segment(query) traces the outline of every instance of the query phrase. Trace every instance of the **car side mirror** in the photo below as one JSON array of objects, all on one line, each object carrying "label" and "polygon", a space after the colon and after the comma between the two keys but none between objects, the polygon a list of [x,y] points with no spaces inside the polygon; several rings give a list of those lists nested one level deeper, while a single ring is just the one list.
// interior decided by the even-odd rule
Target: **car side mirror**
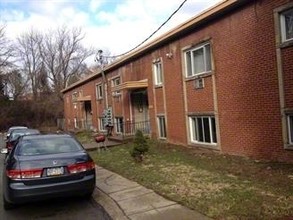
[{"label": "car side mirror", "polygon": [[2,148],[1,150],[1,154],[7,154],[8,153],[8,149],[6,148]]}]

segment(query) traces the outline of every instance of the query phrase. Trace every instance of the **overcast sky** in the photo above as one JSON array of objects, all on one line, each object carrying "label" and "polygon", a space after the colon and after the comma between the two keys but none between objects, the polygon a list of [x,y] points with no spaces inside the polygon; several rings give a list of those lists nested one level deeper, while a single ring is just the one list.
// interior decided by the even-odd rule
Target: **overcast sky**
[{"label": "overcast sky", "polygon": [[[85,34],[84,45],[102,49],[106,49],[110,51],[112,55],[117,55],[125,52],[131,49],[144,40],[162,24],[179,6],[184,0],[0,0],[0,20],[6,22],[7,27],[6,31],[8,36],[14,40],[19,34],[28,30],[32,27],[38,30],[46,30],[63,25],[81,27]],[[183,6],[155,37],[159,36],[206,9],[220,2],[222,0],[187,0]]]}]

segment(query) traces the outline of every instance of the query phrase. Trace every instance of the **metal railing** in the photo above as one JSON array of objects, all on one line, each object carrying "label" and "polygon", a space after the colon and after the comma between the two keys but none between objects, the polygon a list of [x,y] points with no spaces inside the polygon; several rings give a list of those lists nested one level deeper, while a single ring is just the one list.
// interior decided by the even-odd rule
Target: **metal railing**
[{"label": "metal railing", "polygon": [[124,136],[134,136],[137,130],[143,131],[141,132],[144,134],[150,134],[151,129],[150,128],[150,121],[142,121],[140,122],[127,122],[119,124],[114,124],[114,133],[118,134],[122,134]]},{"label": "metal railing", "polygon": [[[141,130],[143,133],[147,135],[151,133],[150,122],[151,121],[142,121],[140,122],[135,122],[115,123],[113,125],[112,134],[116,135],[129,136],[134,136],[137,130]],[[93,128],[92,123],[88,123],[87,121],[83,120],[78,120],[76,121],[69,121],[71,122],[67,124],[67,129],[82,130],[93,130]],[[64,130],[66,121],[65,119],[59,119],[57,123],[58,128]]]}]

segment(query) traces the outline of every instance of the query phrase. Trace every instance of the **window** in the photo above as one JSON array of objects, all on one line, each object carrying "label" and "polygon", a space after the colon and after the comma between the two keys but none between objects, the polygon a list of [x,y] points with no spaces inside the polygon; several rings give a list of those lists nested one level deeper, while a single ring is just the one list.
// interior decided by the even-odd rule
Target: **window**
[{"label": "window", "polygon": [[118,78],[114,78],[112,81],[112,87],[113,87],[117,86],[121,84],[120,77],[116,77]]},{"label": "window", "polygon": [[[117,86],[121,84],[120,77],[116,77],[118,78],[114,78],[112,81],[112,87],[113,87]],[[120,95],[121,91],[120,93],[120,90],[115,90],[117,91],[114,91],[113,95],[116,96],[116,95]]]},{"label": "window", "polygon": [[280,14],[281,31],[282,41],[283,42],[284,42],[288,41],[293,40],[293,8],[290,9],[285,11]]},{"label": "window", "polygon": [[98,84],[100,85],[96,85],[96,95],[97,99],[102,99],[103,97],[103,88],[102,84]]},{"label": "window", "polygon": [[158,116],[157,119],[158,123],[159,137],[162,138],[166,138],[167,136],[166,132],[166,128],[165,117],[163,116]]},{"label": "window", "polygon": [[100,117],[99,120],[99,130],[102,131],[106,131],[106,123],[107,121],[105,117]]},{"label": "window", "polygon": [[78,122],[76,116],[74,119],[74,128],[78,128]]},{"label": "window", "polygon": [[190,117],[190,124],[191,140],[192,142],[203,143],[212,144],[216,144],[217,142],[216,127],[215,120],[214,116],[194,116]]},{"label": "window", "polygon": [[154,61],[153,66],[154,82],[156,86],[158,86],[162,85],[163,82],[162,73],[163,75],[162,70],[162,65],[161,61],[157,61],[159,62],[155,62]]},{"label": "window", "polygon": [[75,102],[77,101],[78,96],[78,92],[74,92],[72,95],[72,101]]},{"label": "window", "polygon": [[121,117],[116,117],[115,119],[115,123],[116,127],[115,125],[116,131],[116,133],[123,133],[123,118]]},{"label": "window", "polygon": [[287,117],[288,125],[288,132],[289,144],[293,144],[293,113],[292,115],[288,115]]},{"label": "window", "polygon": [[205,73],[211,71],[211,54],[210,45],[209,43],[195,48],[193,48],[185,52],[185,58],[186,72],[186,76],[189,77]]}]

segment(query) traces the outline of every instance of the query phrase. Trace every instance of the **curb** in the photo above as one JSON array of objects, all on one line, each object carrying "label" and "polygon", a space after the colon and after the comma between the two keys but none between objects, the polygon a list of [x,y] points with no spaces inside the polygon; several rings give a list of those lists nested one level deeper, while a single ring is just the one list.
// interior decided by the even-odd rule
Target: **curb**
[{"label": "curb", "polygon": [[104,208],[104,209],[113,220],[119,219],[120,220],[128,220],[130,219],[126,216],[125,215],[118,205],[113,199],[103,192],[97,187],[96,188],[92,196],[94,200]]}]

